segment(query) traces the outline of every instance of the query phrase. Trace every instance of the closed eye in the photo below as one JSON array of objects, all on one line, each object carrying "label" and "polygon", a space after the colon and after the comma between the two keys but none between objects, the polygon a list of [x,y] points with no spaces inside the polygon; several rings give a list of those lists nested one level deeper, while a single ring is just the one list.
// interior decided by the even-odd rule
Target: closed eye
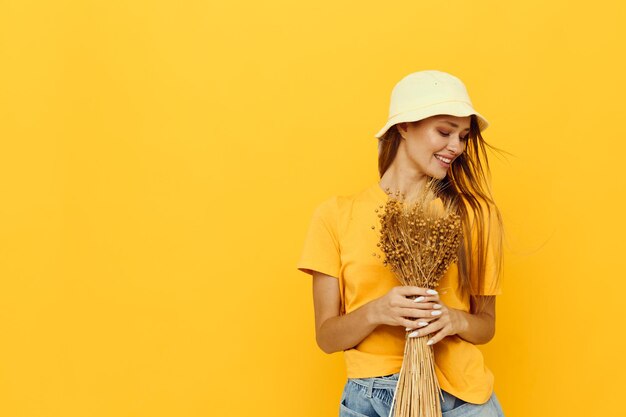
[{"label": "closed eye", "polygon": [[[463,141],[467,141],[469,138],[469,134],[463,137],[460,137],[460,140]],[[451,134],[445,132],[439,131],[439,132],[442,136],[447,137]]]}]

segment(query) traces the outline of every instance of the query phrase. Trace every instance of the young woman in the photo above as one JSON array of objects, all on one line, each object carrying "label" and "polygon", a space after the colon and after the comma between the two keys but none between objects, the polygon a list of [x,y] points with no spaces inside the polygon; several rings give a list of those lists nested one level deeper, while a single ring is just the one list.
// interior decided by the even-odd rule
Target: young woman
[{"label": "young woman", "polygon": [[[444,396],[441,405],[444,417],[475,416],[504,416],[493,388],[494,376],[486,366],[481,351],[475,346],[491,341],[495,331],[495,296],[502,293],[499,276],[501,263],[501,218],[488,187],[487,144],[480,133],[488,126],[487,120],[473,108],[465,86],[457,77],[441,71],[427,70],[409,74],[397,83],[392,92],[388,122],[378,133],[378,165],[380,180],[354,195],[332,197],[318,205],[314,212],[297,268],[312,275],[317,344],[326,353],[344,351],[348,378],[340,402],[340,416],[388,417],[403,357],[406,332],[410,331],[409,337],[428,336],[435,354],[435,371]],[[458,261],[449,268],[435,291],[411,286],[401,286],[391,270],[383,265],[384,257],[377,246],[379,226],[378,212],[396,190],[411,198],[430,178],[440,179],[446,187],[439,197],[443,199],[460,198],[459,212],[463,221],[464,239],[459,249]]]}]

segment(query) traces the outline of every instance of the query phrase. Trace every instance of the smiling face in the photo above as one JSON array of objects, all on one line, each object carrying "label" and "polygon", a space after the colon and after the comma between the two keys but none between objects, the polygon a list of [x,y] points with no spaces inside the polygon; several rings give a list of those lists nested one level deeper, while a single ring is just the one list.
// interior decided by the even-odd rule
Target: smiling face
[{"label": "smiling face", "polygon": [[415,170],[417,174],[426,175],[433,178],[441,179],[445,177],[449,168],[456,158],[464,152],[469,132],[471,116],[461,117],[446,115],[437,115],[415,122],[397,124],[398,130],[404,139],[401,143],[398,152],[403,154],[404,158],[411,168]]}]

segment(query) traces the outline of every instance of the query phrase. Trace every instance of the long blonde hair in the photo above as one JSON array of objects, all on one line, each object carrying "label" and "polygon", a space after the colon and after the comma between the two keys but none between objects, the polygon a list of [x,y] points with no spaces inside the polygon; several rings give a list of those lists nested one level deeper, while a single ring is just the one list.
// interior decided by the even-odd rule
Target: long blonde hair
[{"label": "long blonde hair", "polygon": [[[503,244],[503,227],[501,213],[495,203],[489,186],[490,172],[486,148],[502,151],[486,143],[481,134],[476,116],[471,114],[469,136],[466,143],[465,151],[459,155],[451,166],[445,178],[441,181],[442,189],[440,197],[445,201],[449,201],[456,205],[461,216],[464,233],[464,240],[460,246],[458,256],[459,288],[462,298],[472,293],[478,296],[485,283],[485,273],[495,274],[491,284],[493,289],[500,283],[503,260],[502,252]],[[381,178],[394,160],[402,138],[395,124],[379,140],[378,170]],[[476,300],[474,313],[483,311],[485,304]],[[494,271],[487,271],[488,262],[493,266]],[[476,283],[477,287],[473,286],[472,282]]]}]

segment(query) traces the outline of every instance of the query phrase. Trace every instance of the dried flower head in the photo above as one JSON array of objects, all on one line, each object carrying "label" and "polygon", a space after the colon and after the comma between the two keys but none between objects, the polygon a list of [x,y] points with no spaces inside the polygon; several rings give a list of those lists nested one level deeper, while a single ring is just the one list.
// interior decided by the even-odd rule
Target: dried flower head
[{"label": "dried flower head", "polygon": [[402,284],[431,288],[435,288],[451,264],[457,260],[457,255],[462,235],[461,219],[454,204],[450,202],[446,204],[438,197],[439,181],[431,179],[422,189],[414,200],[410,201],[398,192],[392,193],[385,206],[383,214],[379,216],[381,225],[380,232],[380,247],[385,256],[384,263],[392,269]]}]

